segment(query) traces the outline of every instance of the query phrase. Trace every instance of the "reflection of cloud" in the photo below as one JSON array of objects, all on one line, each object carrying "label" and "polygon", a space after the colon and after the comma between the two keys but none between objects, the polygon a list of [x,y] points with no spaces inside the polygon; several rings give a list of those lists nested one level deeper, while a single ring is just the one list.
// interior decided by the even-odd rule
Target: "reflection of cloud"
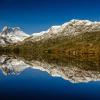
[{"label": "reflection of cloud", "polygon": [[87,82],[91,81],[95,81],[100,80],[100,72],[95,70],[96,71],[90,70],[81,69],[80,67],[77,67],[73,65],[69,64],[65,66],[59,66],[55,64],[49,64],[46,62],[31,60],[33,61],[26,61],[23,59],[16,58],[5,56],[1,56],[0,59],[0,67],[4,74],[16,74],[20,73],[27,68],[32,67],[34,69],[36,69],[47,72],[48,73],[52,76],[55,77],[61,77],[66,80],[68,80],[73,83]]}]

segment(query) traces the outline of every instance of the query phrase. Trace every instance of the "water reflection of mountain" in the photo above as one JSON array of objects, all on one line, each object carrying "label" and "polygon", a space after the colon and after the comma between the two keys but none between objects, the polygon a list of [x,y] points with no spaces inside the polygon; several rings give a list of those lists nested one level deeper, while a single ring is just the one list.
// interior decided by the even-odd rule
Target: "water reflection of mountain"
[{"label": "water reflection of mountain", "polygon": [[100,67],[99,63],[91,61],[82,61],[76,60],[69,58],[64,59],[60,58],[63,60],[59,61],[58,59],[51,59],[50,56],[47,60],[47,58],[41,59],[26,60],[25,58],[13,56],[2,55],[1,57],[0,55],[0,67],[3,72],[5,75],[12,74],[18,74],[25,70],[26,69],[30,67],[35,69],[39,69],[39,70],[48,72],[51,76],[56,77],[61,77],[66,80],[70,80],[68,81],[75,83],[84,82],[95,81],[100,80]]},{"label": "water reflection of mountain", "polygon": [[4,56],[0,56],[0,67],[3,72],[5,75],[12,74],[17,74],[21,72],[25,69],[29,67],[29,65],[25,63],[20,59],[18,59],[15,57],[8,56],[6,55],[2,55]]}]

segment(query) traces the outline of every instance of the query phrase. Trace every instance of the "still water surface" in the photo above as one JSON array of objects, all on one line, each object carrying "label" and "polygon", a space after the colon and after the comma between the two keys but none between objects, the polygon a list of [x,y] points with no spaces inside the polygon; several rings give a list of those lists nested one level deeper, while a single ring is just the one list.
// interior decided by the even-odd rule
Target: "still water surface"
[{"label": "still water surface", "polygon": [[[3,56],[1,61],[0,59],[0,69],[1,67],[0,74],[0,100],[100,100],[100,88],[99,73],[98,71],[95,77],[95,72],[93,72],[92,71],[92,75],[88,75],[91,74],[91,73],[90,69],[88,72],[83,70],[84,73],[82,73],[74,68],[76,70],[73,70],[73,68],[70,70],[64,70],[68,68],[61,69],[57,67],[57,70],[52,68],[50,69],[50,64],[47,70],[41,69],[43,68],[41,67],[46,67],[42,64],[38,69],[36,66],[34,67],[29,65],[25,63],[21,60],[14,58],[9,58],[4,56]],[[35,65],[38,63],[40,64],[41,63],[37,62],[34,61]],[[48,70],[51,70],[50,73]],[[64,72],[67,71],[69,72]],[[6,57],[6,61],[5,59]],[[55,65],[54,67],[56,67]],[[71,75],[72,74],[74,75]]]}]

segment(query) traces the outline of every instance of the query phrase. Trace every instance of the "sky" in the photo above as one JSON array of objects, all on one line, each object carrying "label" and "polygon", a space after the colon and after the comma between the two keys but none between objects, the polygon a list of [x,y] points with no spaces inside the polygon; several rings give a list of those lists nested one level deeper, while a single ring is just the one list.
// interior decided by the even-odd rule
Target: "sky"
[{"label": "sky", "polygon": [[29,34],[31,34],[35,32],[38,32],[46,30],[53,25],[60,25],[66,22],[71,20],[72,19],[87,19],[93,21],[100,21],[100,0],[0,0],[0,31],[1,31],[3,27],[7,25],[7,26],[14,27],[18,27],[22,28],[23,31]]}]

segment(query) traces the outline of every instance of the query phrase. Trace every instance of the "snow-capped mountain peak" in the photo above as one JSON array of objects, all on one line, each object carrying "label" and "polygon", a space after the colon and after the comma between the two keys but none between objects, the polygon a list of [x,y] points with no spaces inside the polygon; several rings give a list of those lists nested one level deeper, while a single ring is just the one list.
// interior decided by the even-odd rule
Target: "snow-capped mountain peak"
[{"label": "snow-capped mountain peak", "polygon": [[3,30],[1,31],[6,31],[8,28],[8,26],[4,26]]},{"label": "snow-capped mountain peak", "polygon": [[6,26],[5,26],[0,34],[0,43],[1,45],[5,45],[19,42],[20,41],[22,41],[26,38],[30,36],[29,35],[25,33],[18,27],[13,28]]}]

